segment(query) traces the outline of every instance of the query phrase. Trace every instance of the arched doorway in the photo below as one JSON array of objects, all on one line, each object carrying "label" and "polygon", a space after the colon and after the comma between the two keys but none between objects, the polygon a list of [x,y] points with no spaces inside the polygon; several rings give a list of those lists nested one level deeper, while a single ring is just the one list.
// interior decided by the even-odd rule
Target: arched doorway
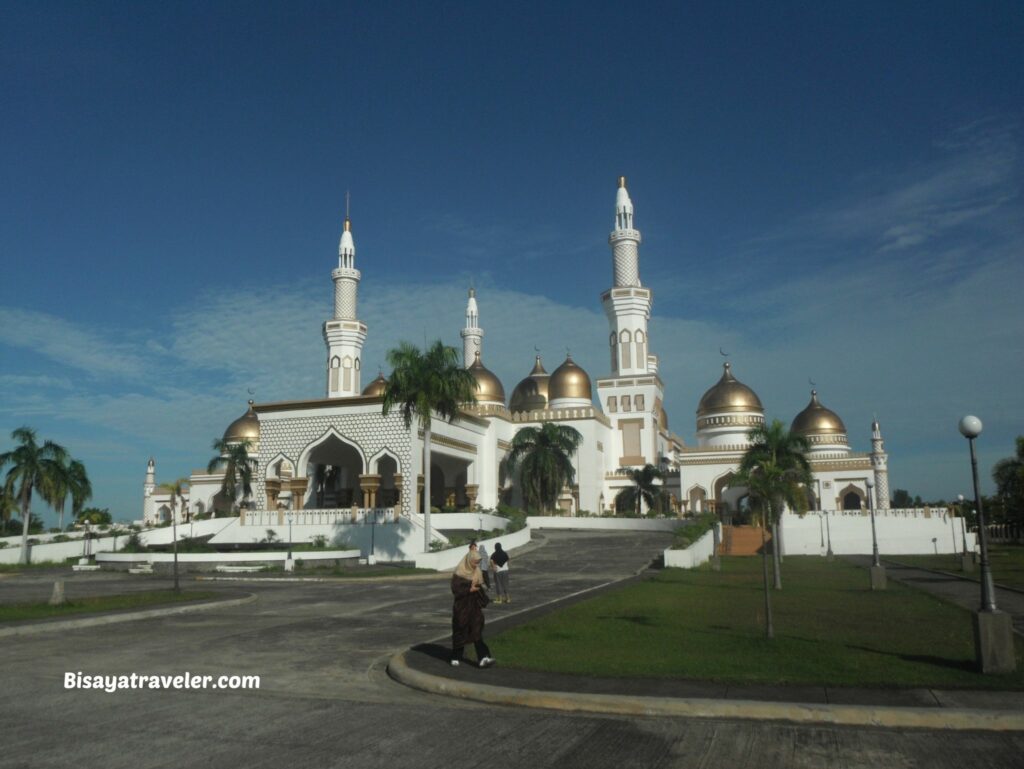
[{"label": "arched doorway", "polygon": [[385,507],[391,507],[400,504],[398,491],[396,487],[394,478],[398,471],[398,464],[395,458],[389,455],[385,455],[376,461],[376,472],[380,477],[380,489],[378,493],[378,506]]},{"label": "arched doorway", "polygon": [[865,508],[866,504],[866,498],[863,491],[851,483],[839,492],[838,499],[842,510],[861,510]]},{"label": "arched doorway", "polygon": [[308,479],[306,494],[300,508],[331,509],[348,507],[363,503],[359,477],[365,471],[362,456],[355,446],[343,440],[335,433],[331,433],[310,451],[306,459],[305,474]]},{"label": "arched doorway", "polygon": [[707,492],[703,487],[697,486],[693,486],[688,494],[688,498],[690,511],[695,514],[705,512],[707,508]]}]

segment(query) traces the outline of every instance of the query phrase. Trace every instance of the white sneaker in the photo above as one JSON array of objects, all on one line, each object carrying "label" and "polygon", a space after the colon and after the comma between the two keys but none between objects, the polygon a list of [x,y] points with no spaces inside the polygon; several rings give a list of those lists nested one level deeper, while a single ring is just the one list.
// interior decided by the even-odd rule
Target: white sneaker
[{"label": "white sneaker", "polygon": [[485,657],[479,661],[479,666],[482,668],[491,667],[495,662],[494,658],[489,657]]},{"label": "white sneaker", "polygon": [[451,660],[450,663],[451,666],[456,667],[460,665],[460,664],[459,660]]}]

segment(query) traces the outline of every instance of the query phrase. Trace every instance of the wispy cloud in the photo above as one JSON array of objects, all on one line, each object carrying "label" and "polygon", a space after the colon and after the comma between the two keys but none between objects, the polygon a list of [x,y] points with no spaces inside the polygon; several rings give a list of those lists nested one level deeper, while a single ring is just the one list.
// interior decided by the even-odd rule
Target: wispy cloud
[{"label": "wispy cloud", "polygon": [[146,367],[135,346],[125,341],[112,341],[113,331],[88,330],[54,315],[36,311],[9,307],[0,307],[0,344],[28,350],[94,376],[140,378],[146,373]]}]

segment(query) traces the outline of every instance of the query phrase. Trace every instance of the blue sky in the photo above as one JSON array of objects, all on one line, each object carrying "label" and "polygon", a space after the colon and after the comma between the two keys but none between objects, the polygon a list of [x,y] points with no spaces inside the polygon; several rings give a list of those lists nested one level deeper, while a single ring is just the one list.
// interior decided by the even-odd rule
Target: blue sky
[{"label": "blue sky", "polygon": [[468,283],[478,286],[486,363],[510,389],[529,371],[535,344],[552,370],[568,348],[594,378],[607,373],[606,324],[598,299],[612,278],[609,248],[616,176],[627,174],[642,234],[641,276],[656,292],[650,349],[660,355],[672,430],[692,443],[697,401],[720,375],[721,347],[773,416],[788,422],[808,402],[809,378],[846,423],[854,449],[867,450],[871,416],[880,418],[890,454],[890,485],[932,498],[969,492],[967,448],[955,425],[963,413],[975,412],[987,425],[979,444],[983,473],[1024,431],[1022,136],[1024,118],[1024,19],[1018,3],[529,3],[5,3],[0,6],[0,259],[0,451],[13,428],[27,424],[84,460],[95,482],[95,502],[125,519],[139,517],[145,459],[155,456],[160,480],[171,480],[207,463],[211,442],[243,409],[250,388],[261,401],[321,396],[325,377],[320,323],[328,316],[346,190],[350,190],[369,376],[397,341],[442,338],[458,346]]}]

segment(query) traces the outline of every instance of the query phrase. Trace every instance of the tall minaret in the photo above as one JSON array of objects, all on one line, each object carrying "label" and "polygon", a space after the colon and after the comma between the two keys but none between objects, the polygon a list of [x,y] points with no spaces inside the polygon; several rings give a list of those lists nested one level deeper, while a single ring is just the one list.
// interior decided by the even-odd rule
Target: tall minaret
[{"label": "tall minaret", "polygon": [[888,510],[890,506],[889,489],[887,467],[887,455],[884,449],[884,444],[877,418],[872,423],[872,450],[870,456],[874,474],[876,500],[875,507],[880,510]]},{"label": "tall minaret", "polygon": [[327,348],[328,375],[327,382],[327,398],[358,396],[360,392],[361,354],[368,328],[356,317],[358,285],[362,274],[355,267],[355,248],[351,230],[351,221],[348,215],[348,205],[346,200],[346,215],[343,232],[340,240],[338,267],[331,272],[334,285],[334,319],[324,322],[323,333]]},{"label": "tall minaret", "polygon": [[156,487],[155,478],[155,461],[153,457],[150,457],[147,464],[144,486],[143,513],[143,519],[147,522],[155,522],[154,513],[154,504],[153,495]]},{"label": "tall minaret", "polygon": [[471,286],[467,303],[465,326],[460,333],[463,339],[464,347],[464,367],[469,368],[473,363],[478,353],[482,353],[482,339],[484,332],[479,325],[479,314],[474,290]]},{"label": "tall minaret", "polygon": [[649,354],[647,328],[652,302],[652,292],[641,285],[639,271],[639,246],[642,234],[633,227],[633,205],[626,187],[626,179],[623,175],[619,180],[616,201],[615,226],[609,237],[613,258],[613,287],[602,295],[602,303],[611,328],[609,339],[612,376],[634,376],[657,372],[657,358]]},{"label": "tall minaret", "polygon": [[[604,455],[606,471],[659,463],[661,456],[667,454],[667,433],[660,428],[660,416],[664,400],[663,385],[657,372],[657,358],[649,353],[648,325],[653,297],[651,290],[641,284],[639,266],[639,249],[641,234],[634,226],[634,211],[624,177],[620,177],[616,197],[614,227],[609,237],[613,260],[613,286],[602,294],[602,304],[610,325],[609,344],[612,374],[597,381],[598,400],[612,427],[610,440],[606,441]],[[619,489],[607,485],[604,490],[606,498],[611,498]]]}]

